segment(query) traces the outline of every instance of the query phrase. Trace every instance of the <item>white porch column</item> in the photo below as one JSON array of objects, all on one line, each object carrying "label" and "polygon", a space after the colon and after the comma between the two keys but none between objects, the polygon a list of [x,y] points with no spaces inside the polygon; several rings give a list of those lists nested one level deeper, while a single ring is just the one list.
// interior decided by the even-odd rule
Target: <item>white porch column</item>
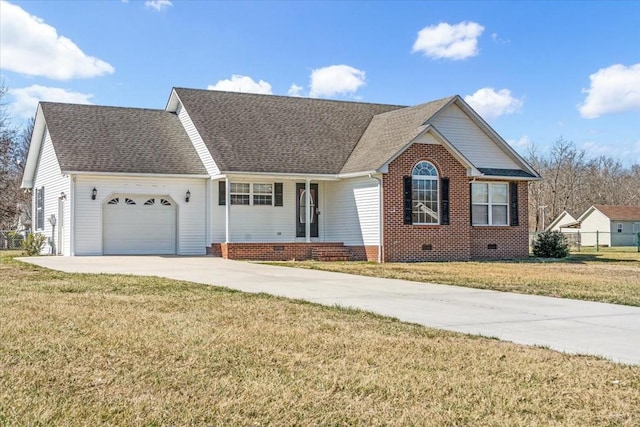
[{"label": "white porch column", "polygon": [[306,242],[309,243],[312,241],[310,236],[311,232],[311,208],[310,203],[311,205],[310,184],[310,179],[307,179],[305,185],[305,214],[306,212],[305,219],[306,219],[305,224],[305,234]]},{"label": "white porch column", "polygon": [[205,181],[205,239],[206,239],[205,244],[206,247],[209,247],[213,241],[212,236],[212,199],[213,201],[212,192],[212,182],[210,178],[207,178]]},{"label": "white porch column", "polygon": [[225,243],[230,243],[230,204],[231,206],[230,199],[230,181],[229,177],[225,177],[225,199],[226,197],[225,204]]},{"label": "white porch column", "polygon": [[[69,222],[70,242],[70,246],[69,250],[70,256],[75,256],[76,236],[76,231],[75,233],[76,225],[75,216],[76,208],[76,178],[75,174],[70,176],[69,205]],[[35,214],[33,217],[35,222],[36,217]],[[35,189],[31,190],[34,191]],[[33,230],[33,223],[32,228]]]}]

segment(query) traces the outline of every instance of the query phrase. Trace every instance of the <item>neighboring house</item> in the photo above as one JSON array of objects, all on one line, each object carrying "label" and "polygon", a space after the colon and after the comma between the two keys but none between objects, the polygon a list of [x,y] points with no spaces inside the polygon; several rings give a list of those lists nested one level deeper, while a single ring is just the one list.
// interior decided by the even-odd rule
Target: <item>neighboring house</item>
[{"label": "neighboring house", "polygon": [[164,111],[40,102],[22,186],[33,189],[33,231],[48,234],[54,253],[69,255],[132,254],[203,254],[208,251],[232,259],[350,259],[388,261],[452,260],[528,257],[528,181],[540,179],[537,173],[457,95],[412,107],[215,91],[174,88]]},{"label": "neighboring house", "polygon": [[633,246],[638,244],[638,234],[640,231],[640,206],[602,205],[593,205],[584,212],[577,220],[580,224],[581,242],[582,246],[595,246],[597,241],[598,244],[604,246]]},{"label": "neighboring house", "polygon": [[577,215],[573,214],[566,210],[564,210],[546,227],[545,231],[577,232],[577,230],[579,227],[579,223],[576,219]]}]

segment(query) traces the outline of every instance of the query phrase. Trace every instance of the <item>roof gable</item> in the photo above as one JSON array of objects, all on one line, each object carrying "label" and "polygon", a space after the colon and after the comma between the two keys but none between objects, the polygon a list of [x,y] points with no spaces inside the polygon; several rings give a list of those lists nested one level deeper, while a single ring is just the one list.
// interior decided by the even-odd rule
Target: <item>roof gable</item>
[{"label": "roof gable", "polygon": [[376,115],[368,126],[342,169],[341,173],[351,173],[361,171],[373,171],[378,170],[389,161],[407,148],[410,143],[427,129],[425,122],[451,101],[455,97],[450,97],[415,106],[404,108]]},{"label": "roof gable", "polygon": [[564,209],[544,230],[552,230],[556,225],[560,225],[560,229],[567,225],[572,224],[576,224],[578,223],[575,216],[568,211]]},{"label": "roof gable", "polygon": [[142,109],[42,102],[40,105],[62,172],[90,172],[123,173],[198,175],[207,174],[205,169],[176,115],[162,110]]},{"label": "roof gable", "polygon": [[206,90],[175,88],[176,93],[190,117],[221,172],[298,173],[313,174],[338,174],[373,117],[377,114],[402,108],[398,106],[242,93]]},{"label": "roof gable", "polygon": [[602,213],[606,216],[611,220],[628,221],[640,221],[640,206],[616,205],[593,205],[592,207],[596,209]]}]

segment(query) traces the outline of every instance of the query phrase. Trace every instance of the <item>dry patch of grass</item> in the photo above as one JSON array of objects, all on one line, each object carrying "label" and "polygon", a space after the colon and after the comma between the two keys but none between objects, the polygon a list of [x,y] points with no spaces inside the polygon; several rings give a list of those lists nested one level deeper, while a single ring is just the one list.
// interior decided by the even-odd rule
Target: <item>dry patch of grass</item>
[{"label": "dry patch of grass", "polygon": [[640,252],[582,252],[573,254],[566,260],[547,260],[535,259],[507,262],[438,262],[416,263],[387,263],[383,264],[360,262],[289,262],[276,264],[303,268],[307,268],[370,276],[454,285],[493,290],[587,300],[636,306],[640,306]]},{"label": "dry patch of grass", "polygon": [[213,287],[149,277],[71,274],[56,272],[0,258],[0,425],[178,425],[199,424],[252,425],[474,425],[640,425],[640,369],[590,357],[568,356],[553,351],[424,328],[361,312],[335,309],[261,295],[249,295]]}]

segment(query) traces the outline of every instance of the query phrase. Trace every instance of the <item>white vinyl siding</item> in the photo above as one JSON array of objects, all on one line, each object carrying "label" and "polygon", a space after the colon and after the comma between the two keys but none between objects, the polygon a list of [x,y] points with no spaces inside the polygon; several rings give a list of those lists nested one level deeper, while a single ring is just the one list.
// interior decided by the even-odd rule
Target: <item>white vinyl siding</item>
[{"label": "white vinyl siding", "polygon": [[194,147],[206,169],[208,174],[212,176],[218,175],[220,171],[199,133],[184,107],[180,102],[178,107],[178,117],[182,124]]},{"label": "white vinyl siding", "polygon": [[522,168],[513,161],[501,148],[456,105],[452,104],[445,110],[440,113],[432,122],[433,126],[448,140],[476,167],[481,168],[518,169]]},{"label": "white vinyl siding", "polygon": [[[596,236],[599,244],[609,246],[611,243],[611,224],[609,218],[599,211],[595,209],[581,221],[580,234],[581,232],[581,244],[584,246],[596,246]],[[600,231],[598,235],[596,235],[596,231]]]},{"label": "white vinyl siding", "polygon": [[[34,231],[43,234],[47,237],[47,242],[42,252],[44,254],[57,253],[58,235],[58,224],[54,228],[51,224],[51,216],[55,216],[57,222],[59,206],[58,201],[62,192],[69,196],[70,186],[69,177],[62,174],[48,129],[45,129],[39,162],[36,170],[32,194],[32,204],[33,210],[32,214]],[[40,189],[44,187],[43,221],[44,228],[40,230],[36,230],[37,206],[35,198],[36,196],[36,189]],[[64,218],[64,226],[60,228],[65,230],[63,238],[63,248],[65,256],[69,254],[70,230],[69,216],[67,213]]]},{"label": "white vinyl siding", "polygon": [[[273,180],[283,183],[283,206],[261,205],[231,205],[230,232],[230,241],[237,243],[260,242],[273,243],[293,242],[297,241],[296,236],[296,208],[295,181]],[[213,203],[213,242],[225,242],[225,234],[226,206],[218,204],[218,181],[214,181],[213,186],[214,190]],[[322,205],[324,195],[321,183],[319,187],[320,201]],[[322,215],[320,215],[319,233],[322,237],[323,230]],[[240,181],[232,178],[232,183]],[[248,179],[247,184],[252,184]]]},{"label": "white vinyl siding", "polygon": [[[76,226],[75,249],[75,255],[103,255],[103,206],[115,195],[128,195],[155,197],[156,201],[165,195],[176,204],[176,216],[177,254],[182,255],[204,254],[209,243],[206,234],[205,217],[206,219],[205,206],[206,200],[204,179],[161,177],[113,177],[81,175],[77,177],[75,189],[75,222]],[[91,200],[91,192],[94,187],[98,190],[96,200]],[[191,194],[190,201],[185,203],[185,194],[188,189]]]},{"label": "white vinyl siding", "polygon": [[342,242],[346,245],[357,246],[361,245],[372,246],[378,245],[379,239],[380,212],[379,205],[380,201],[378,183],[375,179],[367,177],[362,177],[326,183],[325,199],[327,200],[326,208],[324,213],[326,225],[326,241]]}]

